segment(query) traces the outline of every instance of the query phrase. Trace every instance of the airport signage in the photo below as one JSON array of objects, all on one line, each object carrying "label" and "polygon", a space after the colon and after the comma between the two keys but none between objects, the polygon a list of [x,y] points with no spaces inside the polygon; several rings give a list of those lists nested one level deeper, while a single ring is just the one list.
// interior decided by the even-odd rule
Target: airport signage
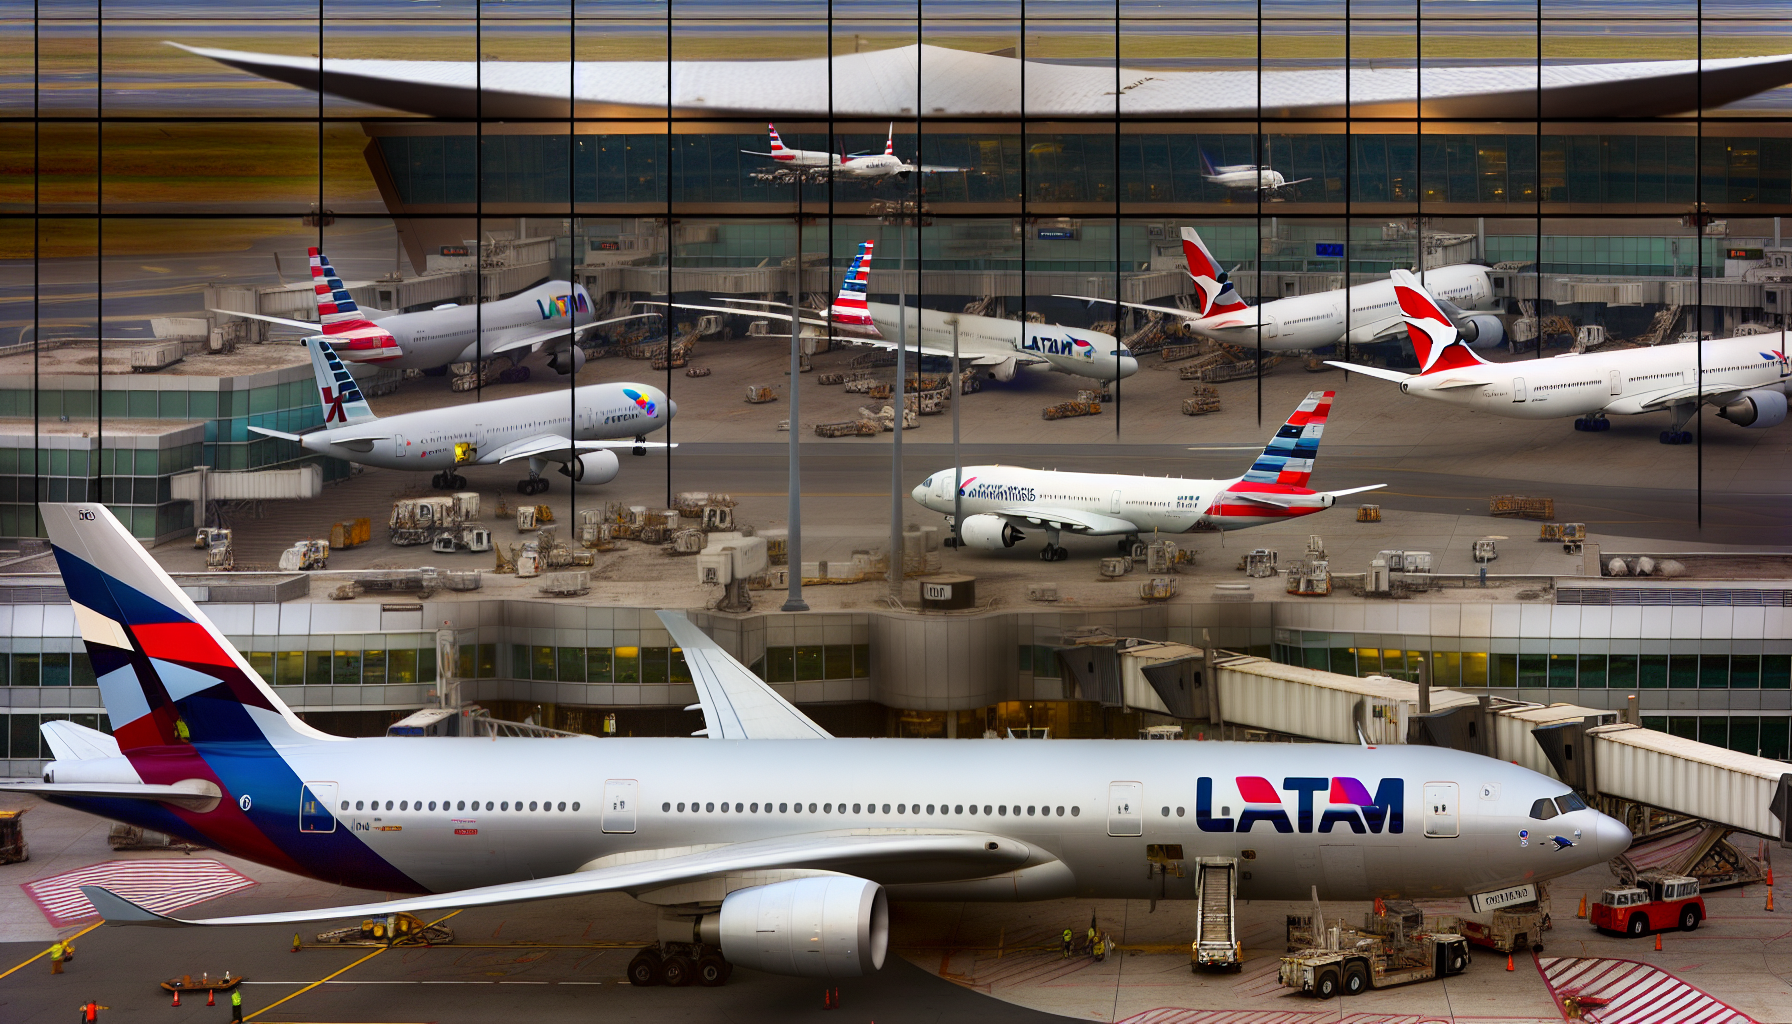
[{"label": "airport signage", "polygon": [[618,251],[620,248],[620,242],[612,240],[600,240],[595,243],[594,248],[600,251]]},{"label": "airport signage", "polygon": [[1076,240],[1078,232],[1075,228],[1063,229],[1049,229],[1043,228],[1038,230],[1037,236],[1038,240]]},{"label": "airport signage", "polygon": [[1345,254],[1345,246],[1341,243],[1315,243],[1315,256],[1326,258],[1343,258]]},{"label": "airport signage", "polygon": [[445,245],[440,247],[440,255],[444,257],[465,257],[470,255],[468,247],[463,245]]},{"label": "airport signage", "polygon": [[1530,883],[1487,893],[1474,894],[1470,896],[1471,909],[1476,913],[1486,913],[1505,908],[1538,901],[1536,887]]},{"label": "airport signage", "polygon": [[1762,248],[1729,248],[1726,254],[1726,258],[1732,260],[1764,260],[1764,252]]}]

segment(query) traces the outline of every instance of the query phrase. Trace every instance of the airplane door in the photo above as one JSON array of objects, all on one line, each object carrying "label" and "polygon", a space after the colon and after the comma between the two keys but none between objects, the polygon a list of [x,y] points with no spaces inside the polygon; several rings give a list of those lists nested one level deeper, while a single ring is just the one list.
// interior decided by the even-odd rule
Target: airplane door
[{"label": "airplane door", "polygon": [[334,782],[308,782],[302,784],[300,798],[299,831],[306,833],[331,833],[336,830],[337,820],[331,809],[337,800],[338,784]]},{"label": "airplane door", "polygon": [[638,780],[606,780],[604,787],[604,801],[600,822],[601,830],[605,833],[634,833],[636,829],[636,805],[638,793]]},{"label": "airplane door", "polygon": [[1609,394],[1612,396],[1620,396],[1623,392],[1623,380],[1621,371],[1616,370],[1612,370],[1608,372],[1609,384]]},{"label": "airplane door", "polygon": [[1522,403],[1527,401],[1525,383],[1523,378],[1514,378],[1512,385],[1512,401],[1515,403]]},{"label": "airplane door", "polygon": [[1122,498],[1122,494],[1121,490],[1116,489],[1111,492],[1110,498],[1109,513],[1118,514],[1121,510]]},{"label": "airplane door", "polygon": [[407,440],[400,434],[394,433],[393,440],[394,457],[404,457],[407,453]]},{"label": "airplane door", "polygon": [[593,429],[594,421],[593,410],[587,406],[576,409],[576,417],[575,426],[578,431],[585,432]]},{"label": "airplane door", "polygon": [[1425,802],[1424,823],[1424,835],[1429,838],[1451,838],[1459,836],[1458,786],[1454,783],[1433,782],[1424,784],[1423,793]]},{"label": "airplane door", "polygon": [[1142,836],[1143,808],[1142,803],[1142,782],[1111,782],[1110,787],[1108,815],[1108,832],[1109,836],[1126,837]]}]

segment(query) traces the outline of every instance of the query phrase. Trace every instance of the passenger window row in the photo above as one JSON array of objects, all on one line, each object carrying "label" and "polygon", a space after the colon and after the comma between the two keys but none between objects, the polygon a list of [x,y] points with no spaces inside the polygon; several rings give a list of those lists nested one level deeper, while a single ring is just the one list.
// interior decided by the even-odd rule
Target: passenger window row
[{"label": "passenger window row", "polygon": [[[569,805],[566,801],[527,801],[514,801],[516,811],[568,811]],[[477,800],[470,802],[440,800],[440,810],[477,811],[481,809],[481,802]],[[437,811],[438,801],[429,801],[426,808],[423,800],[414,801],[402,800],[396,802],[396,810]],[[382,810],[381,800],[365,801],[358,800],[353,802],[353,810]],[[483,803],[483,810],[508,811],[512,809],[512,801],[493,802],[488,800]],[[395,801],[385,800],[383,810],[390,811],[395,809]],[[343,811],[350,810],[350,801],[342,800],[340,806]],[[570,804],[570,809],[575,812],[580,809],[580,802],[575,801]]]},{"label": "passenger window row", "polygon": [[[855,803],[850,806],[850,814],[940,814],[1000,816],[1053,816],[1066,816],[1066,806],[1016,805],[976,805],[925,804],[898,803],[892,808],[891,804],[867,804]],[[805,813],[805,805],[801,802],[772,804],[749,803],[707,802],[690,801],[688,805],[688,813]],[[849,810],[847,803],[825,803],[818,805],[812,802],[806,805],[807,813],[846,814]],[[687,802],[662,802],[662,812],[687,813]],[[1069,816],[1080,816],[1080,807],[1069,806]]]}]

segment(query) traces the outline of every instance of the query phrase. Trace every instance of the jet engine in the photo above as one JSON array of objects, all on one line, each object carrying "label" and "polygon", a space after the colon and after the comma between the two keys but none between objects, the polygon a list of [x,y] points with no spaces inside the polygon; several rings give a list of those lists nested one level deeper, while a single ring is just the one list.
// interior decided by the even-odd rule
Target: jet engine
[{"label": "jet engine", "polygon": [[550,368],[562,375],[575,374],[583,368],[587,360],[585,353],[580,347],[573,345],[566,348],[555,350],[549,357],[547,361]]},{"label": "jet engine", "polygon": [[1475,314],[1466,317],[1457,324],[1461,340],[1473,348],[1479,349],[1492,348],[1504,341],[1506,336],[1502,321],[1494,314]]},{"label": "jet engine", "polygon": [[968,516],[961,525],[960,535],[964,545],[985,550],[995,550],[1012,547],[1025,538],[1025,534],[999,516],[984,514]]},{"label": "jet engine", "polygon": [[576,483],[593,484],[601,484],[608,483],[616,477],[619,471],[619,462],[614,452],[606,449],[585,453],[569,464],[563,464],[560,469],[561,474],[568,476]]},{"label": "jet engine", "polygon": [[883,886],[868,880],[844,875],[796,879],[737,890],[726,896],[718,913],[703,916],[696,931],[701,941],[719,946],[726,960],[738,966],[786,976],[813,977],[852,977],[870,974],[882,968],[888,944],[888,905]]},{"label": "jet engine", "polygon": [[1016,361],[1012,358],[1008,358],[989,367],[989,371],[992,378],[1001,382],[1008,382],[1013,380],[1016,374]]},{"label": "jet engine", "polygon": [[1760,429],[1777,426],[1787,419],[1788,401],[1785,393],[1773,388],[1761,388],[1745,393],[1719,410],[1718,416],[1742,427]]}]

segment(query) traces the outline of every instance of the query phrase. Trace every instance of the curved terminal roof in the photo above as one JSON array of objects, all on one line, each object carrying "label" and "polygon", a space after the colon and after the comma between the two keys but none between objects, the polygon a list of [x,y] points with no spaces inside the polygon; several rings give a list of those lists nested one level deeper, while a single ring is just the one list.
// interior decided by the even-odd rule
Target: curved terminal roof
[{"label": "curved terminal roof", "polygon": [[1721,59],[1454,68],[1349,69],[1309,70],[1173,71],[1056,64],[926,45],[811,59],[753,61],[477,62],[344,59],[285,56],[170,44],[266,78],[374,105],[443,118],[590,117],[693,115],[896,118],[1025,116],[1034,117],[1310,117],[1371,116],[1449,118],[1572,119],[1667,115],[1717,107],[1792,82],[1792,55]]}]

